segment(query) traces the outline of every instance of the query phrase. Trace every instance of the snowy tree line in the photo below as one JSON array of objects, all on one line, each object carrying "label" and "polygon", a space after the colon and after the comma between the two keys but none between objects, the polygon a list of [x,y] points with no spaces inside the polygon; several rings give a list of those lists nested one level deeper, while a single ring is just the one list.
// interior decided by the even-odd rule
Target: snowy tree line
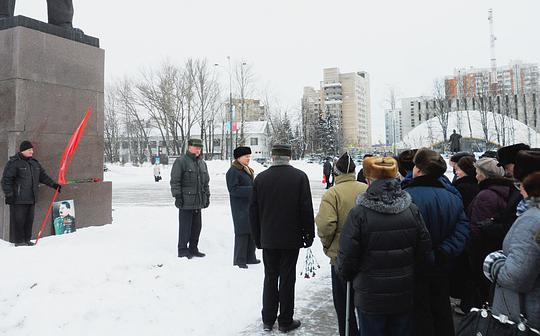
[{"label": "snowy tree line", "polygon": [[[238,130],[233,147],[245,145],[246,140],[244,135],[246,106],[244,101],[255,92],[255,75],[252,67],[244,62],[238,62],[226,71],[227,83],[222,85],[219,74],[224,71],[215,64],[211,64],[205,59],[188,59],[183,65],[176,65],[166,62],[157,68],[141,70],[138,76],[124,78],[108,84],[105,93],[105,121],[104,125],[105,145],[105,157],[107,162],[119,162],[121,158],[121,149],[128,152],[132,162],[143,163],[157,154],[151,145],[150,134],[158,133],[160,138],[160,152],[169,156],[185,153],[188,138],[195,133],[203,139],[205,158],[210,159],[217,142],[221,144],[219,158],[224,159],[229,158],[226,149],[228,123],[230,119],[229,102],[233,96],[241,101],[235,112],[239,115]],[[269,92],[264,92],[264,118],[269,122],[271,135],[270,144],[279,142],[292,144],[297,157],[302,152],[303,134],[296,114],[288,108],[284,108]]]}]

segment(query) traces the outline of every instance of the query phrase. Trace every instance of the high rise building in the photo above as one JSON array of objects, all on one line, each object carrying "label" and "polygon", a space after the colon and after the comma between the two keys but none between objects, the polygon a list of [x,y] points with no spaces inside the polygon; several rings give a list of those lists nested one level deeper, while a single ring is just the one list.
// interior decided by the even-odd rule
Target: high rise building
[{"label": "high rise building", "polygon": [[342,136],[341,148],[366,148],[371,146],[371,114],[369,80],[369,75],[363,71],[348,73],[340,73],[339,68],[327,68],[323,70],[323,80],[321,84],[322,115],[330,114],[336,117],[339,121],[340,133]]},{"label": "high rise building", "polygon": [[386,146],[391,146],[401,141],[402,137],[402,129],[403,131],[402,122],[402,113],[401,109],[385,109],[385,122]]},{"label": "high rise building", "polygon": [[497,82],[490,81],[490,68],[460,68],[455,70],[453,76],[449,76],[445,78],[445,86],[447,98],[458,98],[478,96],[517,95],[531,94],[539,91],[540,85],[538,64],[532,63],[524,63],[520,61],[513,61],[508,65],[497,67]]}]

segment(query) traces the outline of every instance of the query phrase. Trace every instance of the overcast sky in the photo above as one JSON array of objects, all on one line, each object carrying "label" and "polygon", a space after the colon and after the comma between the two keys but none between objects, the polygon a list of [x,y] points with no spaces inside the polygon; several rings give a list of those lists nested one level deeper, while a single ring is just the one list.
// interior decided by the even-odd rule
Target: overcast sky
[{"label": "overcast sky", "polygon": [[[285,105],[298,110],[304,86],[317,86],[322,77],[322,69],[326,67],[339,67],[342,72],[366,71],[370,74],[373,124],[373,142],[384,141],[384,120],[385,96],[389,86],[395,86],[400,97],[429,95],[435,78],[452,74],[455,67],[488,67],[490,58],[489,41],[488,9],[493,8],[495,16],[496,54],[499,66],[515,59],[537,63],[540,59],[539,0],[468,0],[436,1],[430,0],[388,1],[252,0],[86,0],[73,0],[75,8],[74,26],[79,27],[88,34],[99,38],[106,53],[106,80],[139,74],[140,68],[157,66],[166,59],[180,64],[189,57],[207,57],[211,63],[226,63],[226,56],[252,64],[261,90],[266,87]],[[17,0],[16,13],[46,21],[46,0]]]}]

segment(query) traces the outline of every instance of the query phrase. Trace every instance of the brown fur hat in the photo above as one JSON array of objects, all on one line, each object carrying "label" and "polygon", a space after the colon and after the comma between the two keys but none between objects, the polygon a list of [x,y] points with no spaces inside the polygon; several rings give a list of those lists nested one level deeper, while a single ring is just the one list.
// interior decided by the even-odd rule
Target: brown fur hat
[{"label": "brown fur hat", "polygon": [[397,162],[394,158],[390,157],[368,157],[363,160],[363,172],[365,177],[372,180],[379,180],[391,178],[395,178],[398,173],[398,167]]}]

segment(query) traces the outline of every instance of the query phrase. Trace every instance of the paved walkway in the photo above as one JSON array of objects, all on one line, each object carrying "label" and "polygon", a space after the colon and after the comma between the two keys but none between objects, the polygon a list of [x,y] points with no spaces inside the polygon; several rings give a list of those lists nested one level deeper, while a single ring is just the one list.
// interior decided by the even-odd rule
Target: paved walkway
[{"label": "paved walkway", "polygon": [[[296,305],[294,318],[301,320],[302,324],[299,329],[289,332],[288,335],[297,336],[340,336],[337,327],[337,320],[333,305],[331,287],[331,280],[329,275],[320,280],[329,286],[315,286],[311,289],[307,289],[301,297],[296,296],[295,307]],[[277,321],[272,332],[266,332],[262,330],[262,322],[260,319],[243,331],[240,335],[247,336],[261,336],[282,335],[277,328]],[[298,281],[303,279],[296,279]]]}]

